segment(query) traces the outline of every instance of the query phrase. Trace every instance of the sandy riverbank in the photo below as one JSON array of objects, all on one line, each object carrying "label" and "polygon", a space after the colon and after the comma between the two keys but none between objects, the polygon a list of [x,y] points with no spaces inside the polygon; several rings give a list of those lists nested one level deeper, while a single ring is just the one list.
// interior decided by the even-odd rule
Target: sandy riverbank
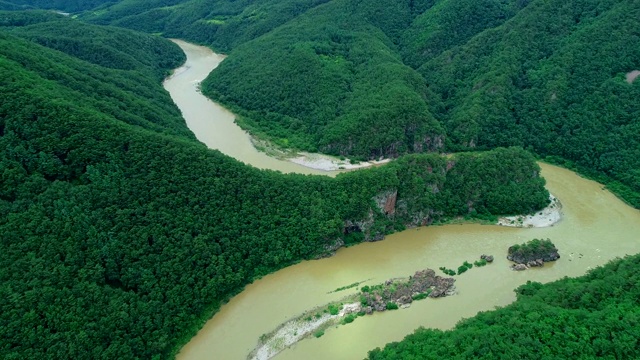
[{"label": "sandy riverbank", "polygon": [[561,213],[562,206],[561,202],[554,196],[550,194],[549,198],[551,202],[547,207],[532,215],[519,215],[499,218],[497,225],[513,227],[527,227],[532,228],[534,227],[539,228],[552,226],[560,221],[562,217],[562,211]]},{"label": "sandy riverbank", "polygon": [[345,170],[349,170],[375,166],[388,163],[391,159],[385,159],[378,161],[369,161],[356,163],[352,163],[347,159],[343,160],[323,154],[301,152],[294,157],[288,158],[289,161],[307,167],[319,170],[328,171]]},{"label": "sandy riverbank", "polygon": [[359,303],[350,303],[342,306],[340,312],[336,315],[332,315],[325,313],[321,314],[321,309],[315,309],[286,322],[273,332],[262,337],[258,345],[247,358],[251,360],[268,360],[292,345],[318,331],[338,323],[338,320],[348,314],[359,311],[361,307]]},{"label": "sandy riverbank", "polygon": [[266,140],[251,136],[251,142],[256,150],[261,152],[270,157],[290,162],[308,168],[328,172],[339,172],[345,170],[352,170],[385,164],[391,161],[391,159],[384,159],[376,161],[370,161],[356,162],[352,163],[350,159],[340,158],[334,156],[318,153],[301,152],[293,150],[281,148],[274,144]]}]

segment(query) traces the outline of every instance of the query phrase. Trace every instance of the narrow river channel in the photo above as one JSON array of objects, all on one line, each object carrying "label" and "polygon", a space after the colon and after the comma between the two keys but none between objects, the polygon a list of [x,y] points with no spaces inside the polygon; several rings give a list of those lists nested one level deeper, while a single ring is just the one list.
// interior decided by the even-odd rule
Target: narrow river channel
[{"label": "narrow river channel", "polygon": [[[353,323],[328,330],[323,337],[304,340],[278,355],[275,359],[363,359],[369,350],[401,339],[419,326],[449,329],[461,319],[472,316],[478,312],[509,304],[515,299],[513,289],[529,280],[547,282],[566,276],[577,276],[616,257],[640,252],[640,212],[626,205],[597,183],[583,178],[568,170],[541,163],[548,189],[563,203],[563,219],[553,227],[526,229],[474,224],[437,226],[406,230],[375,243],[367,243],[339,250],[334,257],[315,261],[306,261],[271,274],[247,286],[243,292],[230,300],[178,354],[178,359],[246,359],[261,335],[271,331],[284,321],[306,310],[341,298],[357,289],[328,294],[336,288],[368,279],[364,284],[377,284],[389,278],[407,276],[420,269],[444,266],[455,269],[466,260],[473,262],[482,254],[493,254],[497,258],[493,264],[480,268],[475,268],[456,278],[457,294],[451,297],[414,302],[409,309],[381,313],[359,318]],[[236,149],[250,143],[247,134],[237,128],[230,113],[203,97],[194,85],[209,73],[189,73],[204,63],[214,67],[222,60],[207,49],[182,42],[177,42],[188,56],[187,63],[165,85],[197,137],[207,145],[245,162],[253,163]],[[550,238],[560,250],[561,259],[544,267],[520,272],[511,271],[505,257],[508,246],[534,238]],[[286,171],[317,172],[290,163],[269,158],[254,150],[257,161],[255,166]]]},{"label": "narrow river channel", "polygon": [[286,173],[293,172],[307,174],[318,174],[335,175],[335,173],[329,173],[271,157],[257,150],[253,145],[248,134],[234,123],[234,114],[202,95],[199,90],[200,82],[224,60],[224,56],[214,53],[208,48],[192,44],[179,40],[172,40],[181,47],[187,56],[186,64],[174,71],[173,75],[164,82],[164,87],[170,94],[175,104],[179,107],[188,126],[200,141],[212,149],[216,149],[240,161],[258,168],[276,170]]}]

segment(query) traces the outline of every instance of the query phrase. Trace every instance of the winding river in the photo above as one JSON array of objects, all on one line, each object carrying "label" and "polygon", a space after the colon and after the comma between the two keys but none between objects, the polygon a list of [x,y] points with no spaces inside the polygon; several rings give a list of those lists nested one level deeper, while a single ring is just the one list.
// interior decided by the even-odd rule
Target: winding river
[{"label": "winding river", "polygon": [[[389,278],[407,276],[419,269],[441,267],[457,268],[465,260],[474,261],[483,253],[496,255],[495,263],[481,268],[475,268],[456,278],[457,294],[450,297],[416,302],[408,309],[363,317],[350,324],[330,329],[322,337],[305,340],[278,355],[275,359],[360,359],[366,356],[368,350],[399,340],[420,326],[449,329],[462,319],[483,311],[508,304],[516,298],[512,290],[528,280],[547,282],[566,276],[577,276],[616,257],[640,252],[640,212],[626,205],[597,183],[583,178],[568,170],[540,163],[549,190],[563,202],[563,219],[553,227],[526,229],[474,224],[435,226],[408,230],[389,236],[383,241],[341,249],[333,257],[315,261],[306,261],[271,274],[247,286],[244,291],[230,300],[178,354],[178,359],[245,359],[261,335],[269,332],[288,319],[308,309],[339,299],[357,289],[328,293],[336,288],[367,279],[366,284],[377,284]],[[198,139],[209,146],[257,167],[308,173],[319,172],[290,163],[273,159],[253,149],[247,135],[233,124],[233,115],[202,96],[195,85],[223,59],[207,49],[182,42],[177,42],[188,56],[187,62],[165,85]],[[543,267],[520,272],[511,271],[505,256],[507,247],[533,238],[550,238],[560,250],[561,260]]]},{"label": "winding river", "polygon": [[287,161],[280,160],[269,156],[257,150],[253,145],[248,134],[234,123],[234,114],[202,95],[199,90],[200,82],[224,60],[224,56],[214,53],[208,48],[192,44],[179,40],[172,40],[183,49],[187,56],[186,63],[181,67],[173,71],[173,75],[164,82],[164,87],[170,94],[173,100],[180,109],[188,126],[200,141],[212,149],[216,149],[247,164],[263,169],[279,170],[285,173],[293,172],[307,174],[323,174],[327,172],[309,168]]}]

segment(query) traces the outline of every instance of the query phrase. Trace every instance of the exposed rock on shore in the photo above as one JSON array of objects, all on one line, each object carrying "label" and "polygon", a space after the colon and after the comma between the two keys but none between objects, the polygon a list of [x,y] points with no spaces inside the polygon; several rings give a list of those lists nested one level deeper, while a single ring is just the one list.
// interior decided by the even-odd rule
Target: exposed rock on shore
[{"label": "exposed rock on shore", "polygon": [[326,171],[351,170],[381,165],[389,162],[392,159],[385,159],[375,160],[353,163],[347,159],[342,160],[332,156],[318,153],[299,152],[294,155],[296,156],[285,158],[289,161],[309,168]]},{"label": "exposed rock on shore", "polygon": [[450,295],[455,292],[454,280],[453,278],[437,276],[434,270],[426,269],[417,272],[407,280],[389,280],[383,285],[362,288],[361,302],[366,306],[371,308],[376,311],[385,311],[389,303],[393,303],[399,306],[409,304],[417,297],[427,297],[435,298]]},{"label": "exposed rock on shore", "polygon": [[513,227],[527,227],[531,228],[546,227],[552,226],[561,220],[562,216],[561,210],[562,208],[562,204],[557,198],[550,194],[549,198],[550,202],[548,206],[534,214],[530,215],[519,215],[499,218],[497,225]]},{"label": "exposed rock on shore", "polygon": [[511,268],[516,271],[522,271],[527,269],[527,266],[523,264],[513,264]]},{"label": "exposed rock on shore", "polygon": [[323,252],[316,256],[316,259],[324,258],[333,256],[337,250],[345,245],[344,240],[341,238],[337,238],[334,242],[325,244],[323,248]]},{"label": "exposed rock on shore", "polygon": [[371,286],[364,286],[361,292],[342,299],[348,303],[330,304],[310,310],[282,324],[272,332],[261,337],[257,345],[247,358],[253,360],[266,360],[270,359],[285,349],[318,331],[323,331],[333,325],[352,322],[356,317],[374,312],[409,307],[413,301],[430,297],[434,298],[451,295],[455,292],[454,279],[435,275],[435,271],[430,269],[418,271],[411,277],[402,279],[391,279],[382,284]]}]

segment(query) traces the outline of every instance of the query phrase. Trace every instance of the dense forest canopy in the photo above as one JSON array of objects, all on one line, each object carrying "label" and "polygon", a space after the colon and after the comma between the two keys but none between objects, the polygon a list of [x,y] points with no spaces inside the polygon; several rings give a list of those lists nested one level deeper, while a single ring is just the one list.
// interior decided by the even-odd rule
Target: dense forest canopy
[{"label": "dense forest canopy", "polygon": [[393,157],[410,152],[484,150],[502,146],[522,146],[547,159],[595,177],[636,207],[640,207],[640,111],[640,81],[628,82],[624,75],[640,68],[640,6],[637,1],[585,0],[568,2],[559,0],[395,0],[390,2],[345,0],[273,0],[267,1],[171,0],[148,2],[130,0],[83,14],[84,19],[98,23],[110,24],[192,40],[229,53],[228,59],[204,82],[203,91],[238,112],[241,126],[282,146],[362,158]]},{"label": "dense forest canopy", "polygon": [[[597,178],[638,208],[640,202],[640,80],[629,82],[624,75],[640,68],[640,6],[637,1],[587,0],[564,2],[557,0],[396,0],[384,3],[367,0],[86,0],[0,0],[0,9],[43,8],[80,13],[80,19],[200,42],[231,55],[203,84],[204,92],[238,112],[241,125],[279,145],[362,158],[401,157],[387,166],[329,178],[275,173],[250,168],[197,142],[159,81],[185,58],[176,46],[158,37],[117,28],[91,25],[47,11],[0,12],[0,227],[0,358],[170,358],[226,300],[255,278],[298,261],[327,255],[342,245],[377,239],[406,227],[461,217],[491,219],[496,215],[529,212],[543,207],[549,199],[533,157],[521,147]],[[616,261],[583,277],[544,285],[532,283],[519,288],[516,304],[463,321],[454,331],[419,330],[404,341],[370,353],[370,359],[573,357],[630,358],[637,354],[639,256]],[[483,150],[446,157],[416,152]]]},{"label": "dense forest canopy", "polygon": [[[251,168],[197,142],[160,83],[160,77],[185,59],[178,47],[161,38],[121,29],[84,24],[70,18],[43,12],[0,13],[0,141],[0,334],[0,359],[71,358],[75,359],[170,358],[225,301],[253,279],[303,259],[326,256],[345,244],[382,238],[386,234],[408,226],[431,223],[453,217],[490,218],[496,214],[530,212],[547,205],[548,195],[533,156],[518,147],[446,157],[435,154],[411,154],[383,167],[345,174],[335,178],[284,174]],[[390,197],[397,205],[389,207]]]},{"label": "dense forest canopy", "polygon": [[636,255],[613,261],[602,267],[590,271],[587,275],[573,279],[567,278],[548,284],[529,282],[516,290],[518,300],[512,304],[498,310],[481,313],[472,318],[460,322],[453,330],[447,331],[420,329],[402,341],[387,345],[383,350],[377,349],[369,353],[368,360],[403,359],[559,359],[632,359],[638,357],[640,329],[637,325],[640,320],[640,297],[639,278],[640,256]]},{"label": "dense forest canopy", "polygon": [[140,73],[151,74],[158,81],[164,79],[169,73],[169,69],[184,61],[185,57],[181,50],[174,44],[157,37],[119,28],[108,28],[88,24],[70,19],[64,16],[48,12],[8,12],[0,13],[0,28],[11,31],[12,34],[28,39],[39,44],[104,67],[113,69],[128,70],[135,76]]}]

